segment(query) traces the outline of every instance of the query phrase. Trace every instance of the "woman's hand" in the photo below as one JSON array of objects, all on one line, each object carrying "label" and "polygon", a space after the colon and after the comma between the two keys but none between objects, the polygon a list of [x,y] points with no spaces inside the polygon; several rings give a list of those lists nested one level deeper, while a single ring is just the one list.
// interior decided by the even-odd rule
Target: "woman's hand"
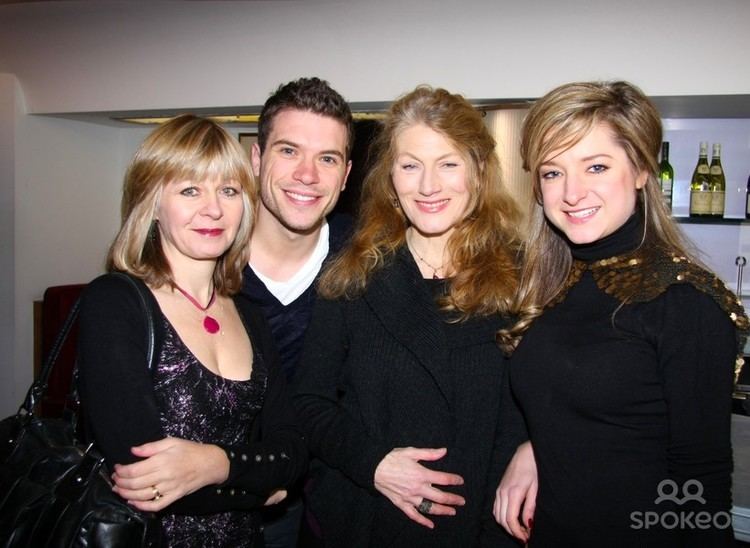
[{"label": "woman's hand", "polygon": [[223,449],[215,445],[198,443],[178,438],[168,438],[131,448],[132,454],[146,459],[129,465],[115,465],[112,477],[115,486],[113,490],[139,510],[148,511],[159,511],[178,499],[208,485],[224,483],[229,474],[229,461]]},{"label": "woman's hand", "polygon": [[269,506],[277,504],[281,502],[286,498],[288,493],[285,489],[279,489],[272,492],[268,499],[264,502],[264,506]]},{"label": "woman's hand", "polygon": [[444,457],[447,452],[446,448],[433,449],[406,447],[408,448],[395,448],[383,458],[375,470],[374,479],[374,487],[414,521],[430,529],[434,528],[434,523],[416,509],[424,500],[432,503],[431,508],[425,513],[435,515],[455,515],[456,511],[454,507],[465,505],[464,497],[437,489],[432,485],[462,485],[465,481],[459,475],[431,470],[421,465],[418,461],[436,461]]},{"label": "woman's hand", "polygon": [[[518,447],[505,472],[496,491],[493,514],[499,524],[512,535],[524,541],[528,541],[532,526],[538,487],[537,468],[532,446],[530,442],[525,442]],[[523,513],[521,516],[521,507],[523,507]],[[520,515],[523,525],[519,520]]]}]

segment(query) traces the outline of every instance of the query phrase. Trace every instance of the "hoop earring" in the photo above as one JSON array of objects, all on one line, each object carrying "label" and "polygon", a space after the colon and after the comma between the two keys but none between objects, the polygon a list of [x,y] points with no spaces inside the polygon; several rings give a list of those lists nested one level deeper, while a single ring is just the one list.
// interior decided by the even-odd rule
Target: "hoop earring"
[{"label": "hoop earring", "polygon": [[649,204],[648,195],[644,188],[640,188],[642,189],[637,189],[637,196],[636,209],[638,206],[638,201],[640,201],[641,210],[640,212],[636,211],[636,214],[640,213],[643,218],[643,230],[639,247],[644,244],[646,239],[648,222],[649,208]]}]

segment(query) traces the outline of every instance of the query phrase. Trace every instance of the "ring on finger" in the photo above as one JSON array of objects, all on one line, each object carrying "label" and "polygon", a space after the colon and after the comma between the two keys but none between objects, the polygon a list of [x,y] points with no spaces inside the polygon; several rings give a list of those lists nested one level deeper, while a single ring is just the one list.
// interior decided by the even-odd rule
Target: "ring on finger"
[{"label": "ring on finger", "polygon": [[163,495],[160,492],[156,487],[157,486],[153,485],[151,487],[153,495],[152,501],[157,501],[162,498]]},{"label": "ring on finger", "polygon": [[419,505],[417,507],[417,511],[422,514],[429,514],[433,504],[433,502],[427,499],[423,498]]}]

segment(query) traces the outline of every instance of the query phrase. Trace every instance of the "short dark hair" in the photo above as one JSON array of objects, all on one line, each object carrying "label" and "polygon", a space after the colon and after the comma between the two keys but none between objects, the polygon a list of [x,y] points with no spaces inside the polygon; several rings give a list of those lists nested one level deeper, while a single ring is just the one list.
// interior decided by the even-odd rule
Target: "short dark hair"
[{"label": "short dark hair", "polygon": [[342,123],[347,128],[347,135],[346,158],[350,158],[354,140],[354,128],[352,115],[349,105],[340,94],[330,87],[327,81],[314,77],[303,77],[280,86],[266,101],[261,111],[258,123],[258,142],[261,153],[265,150],[268,137],[271,133],[274,119],[279,112],[288,109],[307,111],[332,118]]}]

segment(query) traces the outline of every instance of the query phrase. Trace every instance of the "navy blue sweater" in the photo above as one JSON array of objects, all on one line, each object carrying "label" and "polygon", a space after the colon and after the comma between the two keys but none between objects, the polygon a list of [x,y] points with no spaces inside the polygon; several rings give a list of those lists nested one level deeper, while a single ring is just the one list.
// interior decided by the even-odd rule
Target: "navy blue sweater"
[{"label": "navy blue sweater", "polygon": [[[288,380],[292,378],[300,358],[304,336],[312,314],[312,309],[317,293],[313,283],[296,299],[287,305],[283,305],[267,288],[250,267],[246,266],[243,272],[243,286],[240,293],[261,309],[269,325],[281,359],[282,368]],[[351,218],[340,213],[328,219],[329,227],[329,257],[335,255],[345,244],[351,232]]]}]

